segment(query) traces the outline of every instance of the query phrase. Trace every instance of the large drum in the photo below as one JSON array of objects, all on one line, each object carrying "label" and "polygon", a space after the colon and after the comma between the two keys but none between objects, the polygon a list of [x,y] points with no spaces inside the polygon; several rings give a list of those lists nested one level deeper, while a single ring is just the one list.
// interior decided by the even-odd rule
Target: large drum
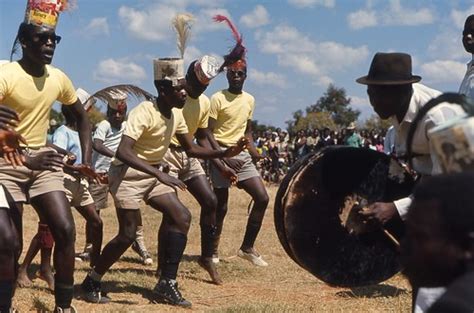
[{"label": "large drum", "polygon": [[388,202],[407,196],[411,193],[414,183],[413,179],[406,173],[398,163],[385,154],[367,149],[335,146],[327,148],[321,151],[307,156],[296,163],[282,182],[276,196],[274,214],[275,224],[279,239],[288,255],[299,265],[320,279],[331,285],[353,287],[377,283],[388,279],[400,270],[397,245],[388,237],[386,230],[399,239],[403,233],[403,225],[401,221],[392,221],[383,228],[365,223],[358,212],[367,204],[379,201]]}]

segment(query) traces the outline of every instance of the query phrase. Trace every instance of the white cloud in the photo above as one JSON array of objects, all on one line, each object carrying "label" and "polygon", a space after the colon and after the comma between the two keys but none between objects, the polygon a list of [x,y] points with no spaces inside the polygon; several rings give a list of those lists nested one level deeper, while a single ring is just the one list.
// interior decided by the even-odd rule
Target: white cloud
[{"label": "white cloud", "polygon": [[461,39],[461,31],[453,28],[446,28],[441,32],[435,36],[435,37],[428,46],[428,52],[431,57],[437,59],[441,59],[466,60],[470,57],[465,51]]},{"label": "white cloud", "polygon": [[421,8],[417,9],[402,7],[400,0],[390,0],[388,7],[381,8],[378,10],[373,9],[370,1],[366,10],[360,10],[349,13],[347,20],[349,27],[354,30],[381,25],[388,26],[413,26],[431,24],[433,23],[435,19],[434,12],[428,8]]},{"label": "white cloud", "polygon": [[370,27],[376,26],[377,24],[377,17],[375,11],[367,10],[358,10],[360,11],[353,12],[348,15],[347,20],[350,28],[355,30]]},{"label": "white cloud", "polygon": [[474,5],[464,11],[457,10],[455,9],[452,10],[450,15],[451,19],[456,27],[459,29],[463,29],[466,18],[472,14],[473,14],[474,10]]},{"label": "white cloud", "polygon": [[437,60],[427,63],[421,64],[421,74],[424,80],[425,81],[431,83],[459,83],[461,82],[466,71],[466,65],[462,63],[450,60]]},{"label": "white cloud", "polygon": [[171,29],[171,19],[179,12],[177,8],[160,4],[142,11],[126,6],[121,6],[118,12],[119,18],[121,23],[133,37],[144,40],[155,41],[161,41],[167,39],[172,34]]},{"label": "white cloud", "polygon": [[93,18],[85,28],[83,33],[88,36],[103,35],[101,34],[109,35],[109,26],[106,17],[100,17],[96,18]]},{"label": "white cloud", "polygon": [[317,6],[321,6],[329,8],[331,8],[335,7],[335,0],[288,0],[288,3],[298,8],[304,8]]},{"label": "white cloud", "polygon": [[146,73],[144,69],[140,66],[133,62],[130,62],[127,58],[114,60],[116,59],[109,58],[105,60],[100,61],[97,67],[93,74],[94,79],[106,83],[113,83],[122,82],[135,83],[141,81],[146,78]]},{"label": "white cloud", "polygon": [[286,86],[286,81],[283,75],[273,72],[262,72],[257,70],[253,68],[249,69],[248,78],[249,79],[260,85],[266,85],[275,86],[281,88],[285,88]]},{"label": "white cloud", "polygon": [[254,9],[254,10],[244,15],[240,18],[240,22],[244,25],[249,28],[257,28],[266,25],[270,22],[270,18],[268,12],[265,8],[265,7],[261,5],[257,5]]},{"label": "white cloud", "polygon": [[278,25],[273,30],[266,32],[256,32],[256,38],[259,44],[259,49],[264,53],[273,54],[277,56],[277,60],[279,65],[289,68],[298,73],[310,76],[314,85],[326,86],[333,81],[330,75],[337,71],[346,70],[366,60],[369,53],[367,46],[354,47],[346,46],[339,43],[330,41],[322,42],[316,42],[293,27],[285,25]]},{"label": "white cloud", "polygon": [[359,117],[360,122],[361,121],[365,120],[375,113],[370,103],[368,97],[362,97],[356,96],[352,95],[354,96],[349,96],[351,100],[351,107],[360,111],[361,113]]}]

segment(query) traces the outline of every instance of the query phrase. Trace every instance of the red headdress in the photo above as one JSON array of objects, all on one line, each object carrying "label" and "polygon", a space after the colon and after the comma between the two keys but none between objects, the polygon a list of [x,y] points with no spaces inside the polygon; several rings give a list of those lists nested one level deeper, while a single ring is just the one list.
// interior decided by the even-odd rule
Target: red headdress
[{"label": "red headdress", "polygon": [[218,71],[223,71],[227,67],[237,68],[246,67],[246,61],[245,59],[246,49],[243,45],[243,40],[242,36],[238,31],[236,27],[226,16],[220,15],[215,15],[213,18],[214,21],[219,22],[226,22],[230,28],[232,32],[233,36],[236,41],[236,44],[229,54],[224,56],[224,62]]}]

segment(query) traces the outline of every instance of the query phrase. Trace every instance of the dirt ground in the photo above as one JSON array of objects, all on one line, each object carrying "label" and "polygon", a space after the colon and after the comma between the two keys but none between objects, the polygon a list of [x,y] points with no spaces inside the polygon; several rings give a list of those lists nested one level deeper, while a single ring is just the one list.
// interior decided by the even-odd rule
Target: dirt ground
[{"label": "dirt ground", "polygon": [[[404,312],[410,312],[411,290],[407,281],[400,274],[378,285],[349,289],[331,287],[320,281],[294,263],[287,255],[278,241],[273,222],[273,201],[277,188],[269,185],[268,189],[271,199],[262,228],[256,243],[256,248],[270,265],[265,268],[256,267],[236,256],[237,251],[241,242],[247,217],[247,209],[250,199],[248,195],[236,188],[231,189],[229,210],[221,239],[219,271],[225,283],[221,286],[210,284],[208,275],[196,262],[200,249],[199,222],[199,208],[196,201],[188,194],[181,192],[179,197],[190,209],[194,216],[184,257],[180,266],[178,280],[183,296],[193,303],[192,311],[201,312]],[[142,210],[147,247],[153,256],[155,264],[149,267],[142,265],[134,252],[130,248],[104,277],[103,288],[113,300],[108,305],[90,304],[78,299],[80,292],[78,287],[89,269],[85,262],[76,262],[75,282],[76,286],[76,299],[72,302],[79,312],[156,312],[181,311],[175,307],[151,303],[151,291],[157,281],[154,275],[156,267],[156,240],[158,227],[161,220],[161,214],[144,205]],[[53,296],[43,281],[36,279],[33,287],[17,289],[13,305],[21,312],[36,311],[40,312],[51,311],[54,306]],[[112,203],[109,198],[109,208],[102,211],[101,215],[104,221],[104,245],[117,233],[117,222]],[[31,208],[26,207],[24,215],[24,254],[37,229],[37,216]],[[82,250],[84,242],[84,220],[74,211],[77,230],[76,252]],[[38,268],[39,256],[29,270],[31,277]]]}]

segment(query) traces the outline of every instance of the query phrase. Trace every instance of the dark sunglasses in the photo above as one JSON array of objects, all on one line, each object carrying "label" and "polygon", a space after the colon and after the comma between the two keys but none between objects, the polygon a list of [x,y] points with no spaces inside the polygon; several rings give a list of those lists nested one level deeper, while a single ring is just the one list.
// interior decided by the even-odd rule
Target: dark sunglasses
[{"label": "dark sunglasses", "polygon": [[53,43],[58,44],[60,43],[62,37],[55,34],[50,34],[44,33],[42,34],[36,34],[32,36],[32,41],[38,43],[45,44],[49,41],[47,40],[51,40]]},{"label": "dark sunglasses", "polygon": [[246,75],[246,72],[241,70],[228,70],[228,73],[233,76],[234,75],[238,75],[236,76],[242,77]]}]

